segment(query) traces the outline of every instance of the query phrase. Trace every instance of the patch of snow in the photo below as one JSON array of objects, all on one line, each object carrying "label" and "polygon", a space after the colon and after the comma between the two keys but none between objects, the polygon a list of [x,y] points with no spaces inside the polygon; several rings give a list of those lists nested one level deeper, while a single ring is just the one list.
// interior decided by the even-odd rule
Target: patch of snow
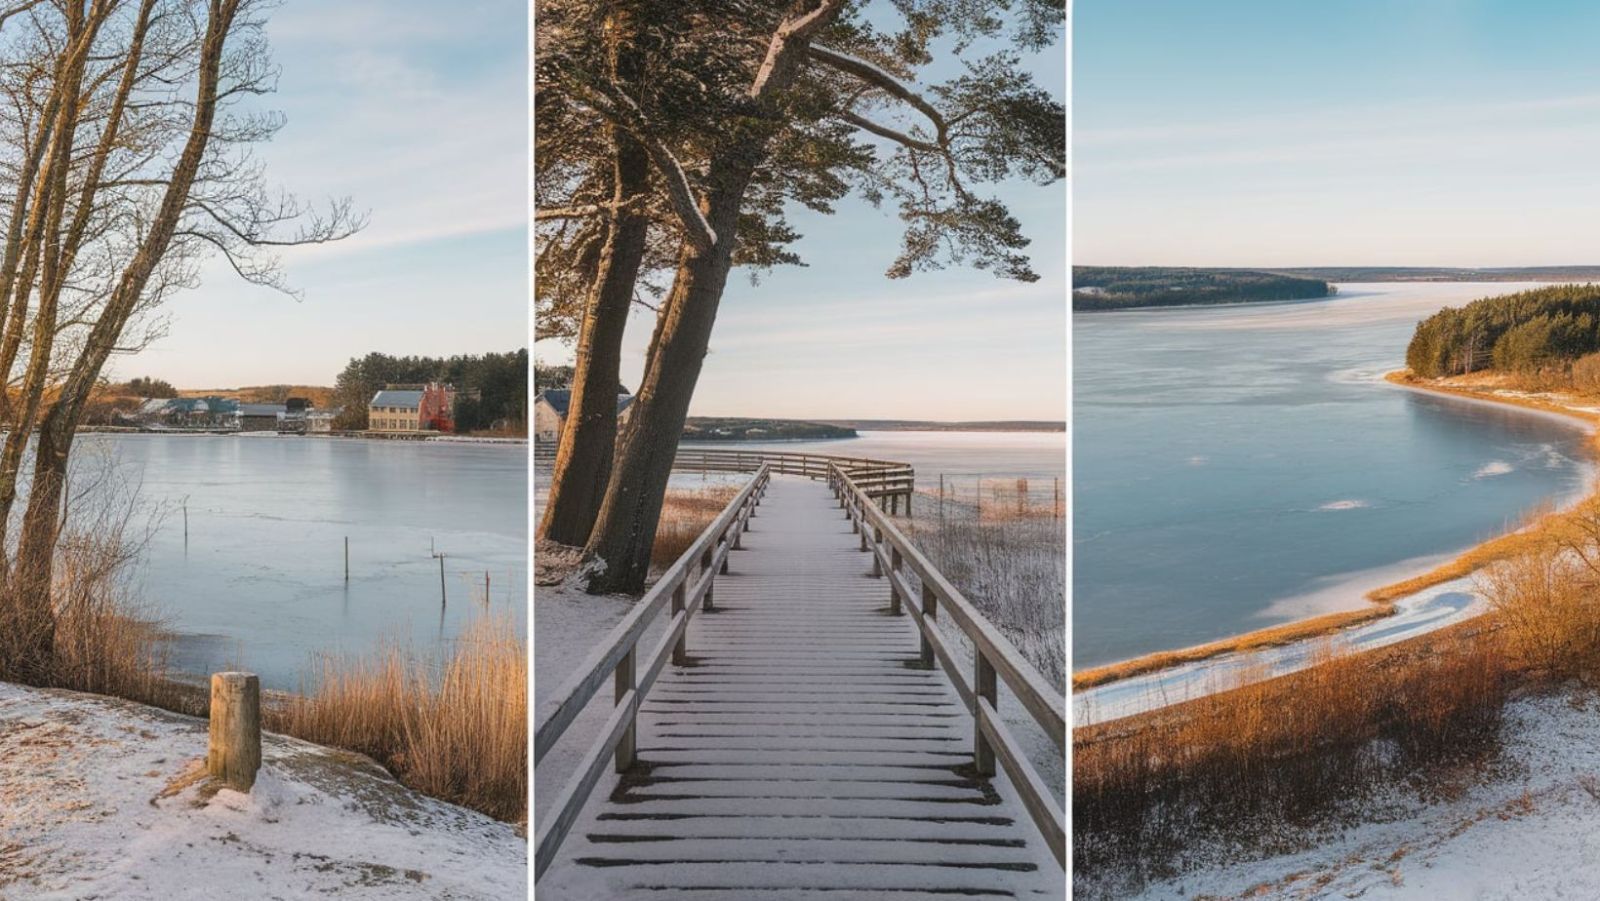
[{"label": "patch of snow", "polygon": [[55,899],[106,898],[159,901],[220,898],[520,899],[527,896],[527,842],[512,826],[408,790],[364,757],[276,735],[263,736],[263,767],[251,792],[214,789],[202,772],[208,737],[206,721],[116,699],[0,683],[0,897]]},{"label": "patch of snow", "polygon": [[1479,480],[1506,474],[1514,471],[1514,467],[1508,462],[1501,460],[1496,460],[1484,465],[1474,472],[1472,478]]}]

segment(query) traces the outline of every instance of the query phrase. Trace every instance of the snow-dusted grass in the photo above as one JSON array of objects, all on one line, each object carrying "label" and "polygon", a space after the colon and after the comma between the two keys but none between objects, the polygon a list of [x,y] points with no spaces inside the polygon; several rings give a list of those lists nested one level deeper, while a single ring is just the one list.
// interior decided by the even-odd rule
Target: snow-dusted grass
[{"label": "snow-dusted grass", "polygon": [[[947,498],[941,509],[938,499],[917,494],[914,518],[902,522],[914,543],[981,613],[1060,691],[1065,681],[1065,527],[1049,506],[1016,504],[1016,496],[978,514],[976,505],[958,504]],[[1065,756],[1001,680],[998,711],[1045,782],[1060,799],[1066,796]],[[952,620],[939,619],[938,624],[968,673],[972,672],[972,644]]]},{"label": "snow-dusted grass", "polygon": [[120,700],[0,683],[0,897],[62,899],[105,898],[158,901],[219,898],[519,899],[526,896],[527,844],[512,826],[407,790],[366,759],[276,735],[264,736],[264,765],[250,794],[217,789],[202,776],[208,729],[203,721]]},{"label": "snow-dusted grass", "polygon": [[1362,824],[1346,828],[1329,821],[1285,836],[1303,843],[1304,851],[1250,860],[1237,846],[1213,845],[1197,856],[1211,857],[1185,873],[1150,883],[1128,896],[1150,899],[1202,898],[1339,899],[1359,897],[1368,901],[1456,899],[1600,898],[1600,704],[1593,695],[1571,688],[1512,701],[1506,708],[1503,750],[1494,767],[1448,784],[1428,796],[1403,788],[1392,788],[1345,813]]}]

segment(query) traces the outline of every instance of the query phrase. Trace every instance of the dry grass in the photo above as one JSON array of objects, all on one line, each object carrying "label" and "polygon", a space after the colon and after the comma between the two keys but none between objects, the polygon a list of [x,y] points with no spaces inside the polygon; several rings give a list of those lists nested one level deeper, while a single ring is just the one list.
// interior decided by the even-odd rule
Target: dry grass
[{"label": "dry grass", "polygon": [[1389,649],[1349,656],[1325,648],[1321,663],[1294,675],[1252,684],[1152,714],[1076,730],[1073,737],[1073,819],[1075,871],[1088,879],[1125,878],[1135,882],[1172,874],[1198,845],[1218,841],[1270,854],[1294,849],[1294,829],[1385,785],[1459,763],[1479,761],[1495,749],[1510,669],[1491,633],[1458,627]]},{"label": "dry grass", "polygon": [[359,751],[381,762],[405,784],[424,793],[478,810],[502,820],[526,822],[528,682],[526,646],[507,617],[480,618],[458,639],[453,654],[436,664],[396,646],[364,658],[331,658],[324,661],[320,675],[310,690],[269,712],[268,721],[272,729],[311,741]]},{"label": "dry grass", "polygon": [[652,563],[659,567],[669,566],[687,549],[723,510],[743,487],[736,485],[718,485],[695,489],[680,489],[667,491],[652,550]]}]

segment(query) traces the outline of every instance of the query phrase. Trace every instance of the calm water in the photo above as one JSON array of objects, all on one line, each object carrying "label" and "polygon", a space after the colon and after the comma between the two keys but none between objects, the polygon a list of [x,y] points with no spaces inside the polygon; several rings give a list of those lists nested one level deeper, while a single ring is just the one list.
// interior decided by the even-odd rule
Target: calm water
[{"label": "calm water", "polygon": [[1563,419],[1398,389],[1381,381],[1382,373],[1403,366],[1404,350],[1416,321],[1444,306],[1523,288],[1519,284],[1383,285],[1344,285],[1330,302],[1074,315],[1074,666],[1078,668],[1214,639],[1328,610],[1361,606],[1361,594],[1493,535],[1543,498],[1570,496],[1583,488],[1590,468],[1582,461],[1582,427]]},{"label": "calm water", "polygon": [[[179,635],[177,664],[187,672],[203,673],[234,665],[257,671],[268,686],[293,689],[317,653],[367,652],[386,642],[404,642],[424,653],[442,649],[485,607],[484,575],[489,573],[488,610],[512,617],[525,632],[527,593],[527,446],[284,438],[98,435],[80,441],[85,469],[110,461],[123,484],[137,484],[140,503],[166,512],[149,520],[157,528],[135,574],[135,587]],[[446,603],[441,604],[439,561],[432,552],[444,553]],[[344,537],[350,538],[350,581],[344,582]],[[182,507],[187,498],[188,541],[185,547]]]}]

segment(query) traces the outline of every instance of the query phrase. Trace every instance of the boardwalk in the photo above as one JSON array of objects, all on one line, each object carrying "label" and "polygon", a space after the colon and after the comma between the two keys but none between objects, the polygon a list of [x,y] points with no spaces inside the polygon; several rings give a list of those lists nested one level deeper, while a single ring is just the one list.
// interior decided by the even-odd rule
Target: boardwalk
[{"label": "boardwalk", "polygon": [[889,615],[887,582],[873,577],[871,563],[825,482],[776,476],[729,567],[715,582],[714,607],[690,621],[687,665],[667,667],[639,710],[637,763],[612,789],[595,792],[538,888],[541,899],[624,898],[831,899],[946,896],[1059,898],[1064,895],[1064,875],[1001,773],[992,779],[976,779],[972,766],[973,720],[941,669],[918,669],[919,641],[911,617]]}]

